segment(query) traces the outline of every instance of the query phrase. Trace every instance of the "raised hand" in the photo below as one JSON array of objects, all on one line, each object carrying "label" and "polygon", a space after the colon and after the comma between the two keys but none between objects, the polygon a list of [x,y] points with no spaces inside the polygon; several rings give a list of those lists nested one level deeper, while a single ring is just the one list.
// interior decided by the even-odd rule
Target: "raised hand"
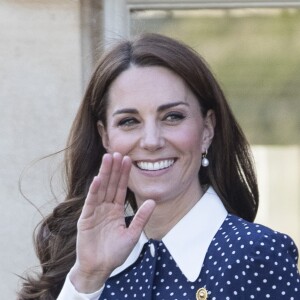
[{"label": "raised hand", "polygon": [[77,246],[77,257],[76,262],[70,274],[70,278],[74,286],[79,292],[90,293],[100,288],[105,282],[113,270],[124,262],[137,242],[143,229],[150,217],[155,207],[155,202],[152,200],[147,200],[139,209],[129,227],[126,228],[124,213],[124,204],[131,165],[131,161],[129,157],[117,153],[104,155],[99,173],[92,182],[80,217],[78,223]]}]

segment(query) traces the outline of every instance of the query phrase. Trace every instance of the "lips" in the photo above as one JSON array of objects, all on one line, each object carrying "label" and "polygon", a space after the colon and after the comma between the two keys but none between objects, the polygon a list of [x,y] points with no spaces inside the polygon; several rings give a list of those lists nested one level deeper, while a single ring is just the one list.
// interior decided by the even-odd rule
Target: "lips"
[{"label": "lips", "polygon": [[136,163],[137,167],[142,170],[152,171],[156,171],[160,170],[165,169],[173,165],[175,161],[174,159],[170,159],[168,160],[164,160],[153,162],[140,161]]}]

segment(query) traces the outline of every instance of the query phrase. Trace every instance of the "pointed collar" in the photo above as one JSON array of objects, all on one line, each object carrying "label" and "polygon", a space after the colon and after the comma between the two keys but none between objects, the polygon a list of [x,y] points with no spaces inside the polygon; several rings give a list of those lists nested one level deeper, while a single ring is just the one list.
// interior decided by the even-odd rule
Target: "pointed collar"
[{"label": "pointed collar", "polygon": [[[197,203],[166,235],[162,240],[162,241],[185,276],[189,281],[194,282],[199,276],[204,259],[210,243],[227,216],[227,212],[222,202],[212,187],[210,187]],[[142,233],[138,242],[125,262],[119,267],[114,270],[111,276],[113,276],[121,272],[134,263],[139,256],[145,243],[149,241],[145,234]]]}]

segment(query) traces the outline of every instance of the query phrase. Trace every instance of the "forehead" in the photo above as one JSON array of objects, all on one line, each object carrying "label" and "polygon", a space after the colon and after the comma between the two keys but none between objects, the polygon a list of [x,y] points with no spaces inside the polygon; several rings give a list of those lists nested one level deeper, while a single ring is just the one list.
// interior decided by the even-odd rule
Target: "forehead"
[{"label": "forehead", "polygon": [[188,104],[199,106],[198,102],[189,88],[182,78],[167,68],[157,66],[143,67],[132,66],[120,74],[111,85],[109,91],[109,97],[108,110],[120,109],[129,106],[140,106],[155,107],[172,102],[182,101],[185,102],[192,102]]}]

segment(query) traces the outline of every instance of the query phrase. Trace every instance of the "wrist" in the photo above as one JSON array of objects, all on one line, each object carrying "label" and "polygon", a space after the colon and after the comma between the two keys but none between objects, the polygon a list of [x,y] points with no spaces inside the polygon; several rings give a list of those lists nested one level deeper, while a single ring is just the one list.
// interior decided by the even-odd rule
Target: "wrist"
[{"label": "wrist", "polygon": [[83,270],[78,266],[75,264],[71,270],[70,269],[69,278],[70,280],[77,292],[87,294],[93,293],[101,289],[104,285],[109,276],[106,272],[102,272],[102,271],[90,273]]}]

